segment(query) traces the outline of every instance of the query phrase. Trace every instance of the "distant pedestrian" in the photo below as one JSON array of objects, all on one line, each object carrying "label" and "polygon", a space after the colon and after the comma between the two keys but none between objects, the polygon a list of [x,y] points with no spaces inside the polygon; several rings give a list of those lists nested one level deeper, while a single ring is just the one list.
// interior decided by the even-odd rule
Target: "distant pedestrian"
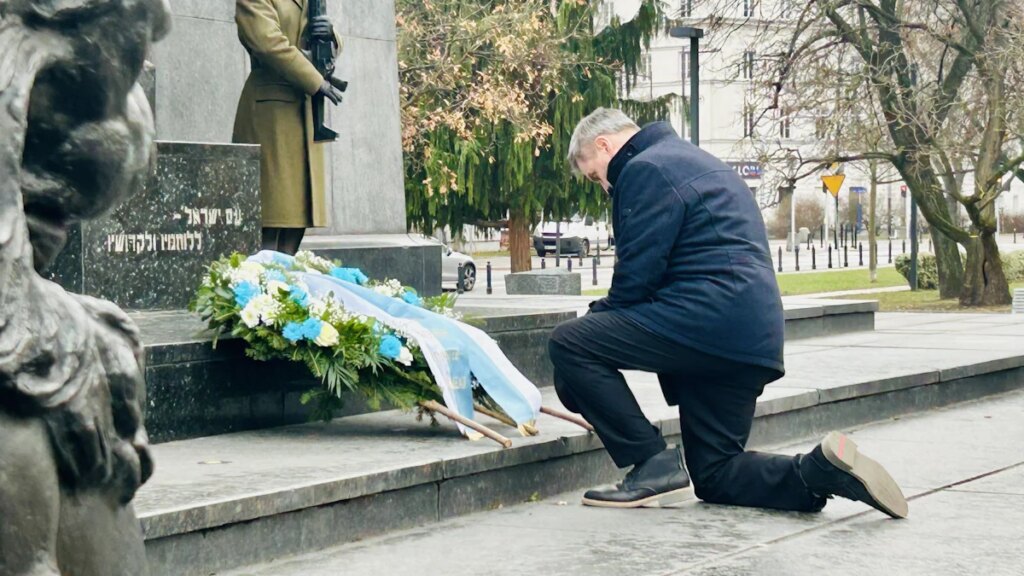
[{"label": "distant pedestrian", "polygon": [[[706,502],[802,511],[819,511],[832,495],[862,501],[894,517],[906,517],[908,506],[897,484],[880,465],[860,453],[852,440],[835,431],[808,455],[788,456],[745,451],[758,398],[765,385],[783,376],[784,316],[763,221],[751,192],[734,170],[706,152],[680,139],[666,122],[640,128],[619,110],[598,109],[579,123],[570,142],[569,161],[575,171],[603,187],[612,196],[617,262],[608,296],[591,304],[589,314],[558,326],[548,346],[555,369],[555,388],[564,405],[589,420],[618,467],[634,467],[617,486],[587,491],[582,503],[593,506],[628,507],[668,503],[681,497],[692,480],[696,496]],[[679,406],[685,466],[679,448],[668,448],[661,434],[642,413],[620,370],[657,372],[668,403]]]}]

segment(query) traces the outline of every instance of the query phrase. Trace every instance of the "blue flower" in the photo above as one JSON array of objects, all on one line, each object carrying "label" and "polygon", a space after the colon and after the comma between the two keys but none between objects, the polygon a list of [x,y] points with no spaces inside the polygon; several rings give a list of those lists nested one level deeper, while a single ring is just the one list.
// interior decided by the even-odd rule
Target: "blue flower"
[{"label": "blue flower", "polygon": [[304,307],[308,307],[309,303],[309,294],[302,288],[296,285],[293,285],[289,287],[290,298],[301,306]]},{"label": "blue flower", "polygon": [[402,298],[406,303],[416,306],[421,306],[422,302],[419,296],[414,292],[408,289],[404,294]]},{"label": "blue flower", "polygon": [[272,260],[275,264],[279,265],[287,269],[292,269],[294,262],[294,257],[289,255],[277,252],[273,252],[271,256]]},{"label": "blue flower", "polygon": [[340,280],[360,285],[364,285],[369,279],[359,268],[352,268],[334,267],[329,273],[329,275]]},{"label": "blue flower", "polygon": [[300,326],[302,337],[310,341],[314,341],[320,334],[323,324],[321,320],[314,318],[310,318],[302,322]]},{"label": "blue flower", "polygon": [[294,322],[288,322],[284,328],[282,333],[285,338],[294,344],[303,338],[303,327],[301,324]]},{"label": "blue flower", "polygon": [[281,271],[277,270],[267,270],[265,273],[265,279],[268,281],[277,281],[286,283],[287,279],[285,275]]},{"label": "blue flower", "polygon": [[379,349],[379,353],[383,356],[390,359],[396,359],[401,355],[402,343],[400,339],[393,335],[387,335],[382,338]]},{"label": "blue flower", "polygon": [[241,281],[233,289],[236,303],[239,307],[243,308],[256,296],[260,294],[260,287],[252,282],[246,281]]}]

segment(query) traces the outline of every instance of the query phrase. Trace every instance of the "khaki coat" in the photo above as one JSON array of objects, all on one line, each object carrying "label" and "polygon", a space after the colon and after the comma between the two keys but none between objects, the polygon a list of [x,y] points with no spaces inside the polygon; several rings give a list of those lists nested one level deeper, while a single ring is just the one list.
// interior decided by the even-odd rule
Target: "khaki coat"
[{"label": "khaki coat", "polygon": [[238,104],[233,131],[233,143],[261,144],[261,194],[263,227],[286,228],[322,227],[327,225],[325,198],[325,144],[312,142],[311,96],[318,92],[324,79],[299,48],[305,48],[303,36],[307,19],[307,0],[236,0],[236,21],[239,38],[251,57],[252,69],[246,81]]}]

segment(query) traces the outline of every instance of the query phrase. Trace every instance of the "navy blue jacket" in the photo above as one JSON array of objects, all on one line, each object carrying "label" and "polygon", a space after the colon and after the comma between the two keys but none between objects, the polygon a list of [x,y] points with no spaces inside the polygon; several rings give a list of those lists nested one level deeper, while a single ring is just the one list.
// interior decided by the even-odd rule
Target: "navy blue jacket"
[{"label": "navy blue jacket", "polygon": [[647,125],[627,142],[609,164],[608,175],[613,203],[613,223],[617,260],[609,296],[590,305],[592,312],[617,310],[660,337],[716,356],[784,373],[783,355],[784,335],[783,307],[773,269],[764,221],[750,190],[735,171],[702,149],[680,139],[666,122]]}]

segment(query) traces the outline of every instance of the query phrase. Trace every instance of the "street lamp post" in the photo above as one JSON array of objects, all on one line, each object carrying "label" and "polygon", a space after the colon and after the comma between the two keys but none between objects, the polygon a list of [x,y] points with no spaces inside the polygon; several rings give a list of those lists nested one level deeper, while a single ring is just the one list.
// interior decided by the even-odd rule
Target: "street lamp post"
[{"label": "street lamp post", "polygon": [[[670,36],[677,38],[689,38],[690,86],[690,140],[695,145],[699,147],[699,41],[704,35],[704,29],[692,27],[673,27],[670,31]],[[685,74],[683,80],[685,89]]]}]

